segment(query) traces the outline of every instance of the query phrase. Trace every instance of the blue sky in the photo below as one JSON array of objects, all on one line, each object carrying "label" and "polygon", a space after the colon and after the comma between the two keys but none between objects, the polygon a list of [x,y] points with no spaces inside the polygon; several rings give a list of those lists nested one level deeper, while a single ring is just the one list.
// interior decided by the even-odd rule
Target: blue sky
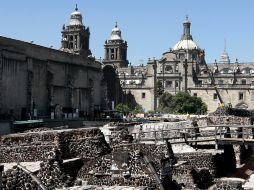
[{"label": "blue sky", "polygon": [[117,21],[122,32],[122,38],[128,42],[128,59],[134,65],[145,64],[149,57],[161,58],[162,54],[167,51],[180,39],[183,30],[182,23],[187,14],[192,23],[191,30],[194,39],[200,47],[206,51],[206,61],[209,63],[219,58],[224,49],[224,40],[226,37],[227,45],[227,50],[233,63],[237,57],[240,62],[254,62],[254,0],[183,0],[1,0],[0,5],[0,35],[25,41],[34,41],[34,43],[48,47],[52,46],[57,49],[60,48],[61,34],[61,29],[63,24],[68,24],[70,15],[74,10],[76,2],[80,11],[83,15],[83,23],[90,28],[91,33],[90,42],[90,48],[94,56],[104,58],[104,41],[109,38],[111,31]]}]

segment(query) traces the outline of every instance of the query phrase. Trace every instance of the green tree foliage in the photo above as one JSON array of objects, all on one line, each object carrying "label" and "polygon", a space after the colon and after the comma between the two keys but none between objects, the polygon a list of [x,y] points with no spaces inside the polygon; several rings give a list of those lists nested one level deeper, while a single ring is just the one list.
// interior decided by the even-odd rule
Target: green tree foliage
[{"label": "green tree foliage", "polygon": [[119,103],[116,107],[116,111],[117,111],[125,115],[129,114],[130,110],[131,111],[129,107],[128,106],[128,105],[120,103],[120,105]]},{"label": "green tree foliage", "polygon": [[157,113],[153,110],[149,110],[145,113],[150,114],[154,114]]},{"label": "green tree foliage", "polygon": [[137,105],[134,109],[133,111],[132,109],[132,114],[144,113],[144,111],[142,107],[143,106]]},{"label": "green tree foliage", "polygon": [[173,95],[167,92],[166,92],[162,94],[159,99],[159,106],[158,110],[161,112],[165,113],[169,113],[171,112],[170,110],[172,109]]},{"label": "green tree foliage", "polygon": [[160,98],[159,103],[160,101],[160,106],[159,108],[161,112],[172,113],[187,114],[185,113],[196,114],[203,114],[207,112],[207,107],[205,103],[198,97],[192,96],[188,93],[183,92],[179,92],[174,96],[166,92]]},{"label": "green tree foliage", "polygon": [[163,86],[162,81],[158,80],[156,84],[156,93],[157,97],[159,97],[164,93],[164,89]]}]

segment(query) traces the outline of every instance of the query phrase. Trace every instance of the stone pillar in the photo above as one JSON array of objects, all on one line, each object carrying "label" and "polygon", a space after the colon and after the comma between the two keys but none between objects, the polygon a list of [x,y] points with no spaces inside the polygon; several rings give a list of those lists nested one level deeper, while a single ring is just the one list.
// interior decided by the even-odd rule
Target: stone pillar
[{"label": "stone pillar", "polygon": [[2,179],[2,173],[4,169],[4,166],[2,165],[0,165],[0,190],[4,189],[3,188]]},{"label": "stone pillar", "polygon": [[77,39],[77,49],[80,50],[81,49],[80,42],[80,36],[78,34]]},{"label": "stone pillar", "polygon": [[32,75],[34,75],[33,70],[33,62],[32,58],[27,58],[27,63],[28,67],[27,74],[27,113],[29,113],[31,117],[32,115],[33,110],[32,112],[33,93],[33,80],[34,76]]},{"label": "stone pillar", "polygon": [[110,59],[108,57],[108,50],[109,49],[105,48],[105,54],[104,59],[106,60]]},{"label": "stone pillar", "polygon": [[118,60],[121,60],[120,53],[120,48],[117,48],[117,51],[118,55],[117,56]]},{"label": "stone pillar", "polygon": [[114,53],[114,59],[117,60],[117,48],[115,48]]}]

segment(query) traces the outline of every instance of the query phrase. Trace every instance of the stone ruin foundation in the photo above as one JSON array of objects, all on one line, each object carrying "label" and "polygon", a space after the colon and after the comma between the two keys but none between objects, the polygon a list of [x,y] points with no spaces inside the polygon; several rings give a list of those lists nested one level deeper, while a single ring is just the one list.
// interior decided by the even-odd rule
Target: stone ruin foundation
[{"label": "stone ruin foundation", "polygon": [[22,162],[41,161],[46,160],[46,156],[53,148],[60,150],[63,159],[67,159],[79,157],[80,158],[96,158],[101,156],[110,152],[111,150],[109,146],[105,140],[102,132],[97,128],[89,128],[87,129],[77,129],[59,130],[55,131],[53,130],[36,132],[20,133],[3,136],[0,137],[0,163],[17,162]]},{"label": "stone ruin foundation", "polygon": [[[46,189],[67,188],[76,185],[84,185],[84,181],[87,185],[109,186],[120,185],[118,186],[146,187],[149,189],[159,189],[158,177],[165,186],[165,190],[169,187],[175,189],[205,189],[215,183],[219,187],[220,183],[216,179],[218,176],[218,168],[222,166],[217,164],[228,160],[225,154],[218,153],[216,154],[207,152],[199,151],[171,154],[166,145],[144,144],[133,143],[133,138],[126,129],[121,130],[110,137],[110,142],[106,143],[103,133],[97,128],[87,128],[85,129],[49,130],[44,131],[36,130],[25,133],[15,134],[0,137],[0,163],[12,162],[37,161],[41,161],[40,167],[39,171],[33,173]],[[13,169],[3,172],[3,184],[5,189],[12,189],[12,187],[22,187],[24,189],[38,189],[38,183],[20,167],[16,166]],[[64,160],[73,158],[80,158],[77,160],[71,161],[67,164],[62,163]],[[247,118],[234,118],[238,121],[243,122],[250,122]],[[213,116],[209,121],[216,122],[216,116]],[[229,121],[225,115],[225,121]],[[234,119],[232,116],[232,123]]]}]

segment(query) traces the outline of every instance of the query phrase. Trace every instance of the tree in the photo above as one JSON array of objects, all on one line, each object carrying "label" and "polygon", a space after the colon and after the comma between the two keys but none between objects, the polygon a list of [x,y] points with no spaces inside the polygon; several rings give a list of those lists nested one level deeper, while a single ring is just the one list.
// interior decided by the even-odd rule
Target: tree
[{"label": "tree", "polygon": [[164,93],[164,89],[163,86],[162,81],[158,80],[156,84],[156,93],[157,97],[159,97]]},{"label": "tree", "polygon": [[133,115],[140,113],[144,113],[144,111],[142,107],[143,106],[137,105],[134,109],[133,111],[132,109],[132,114],[135,114]]},{"label": "tree", "polygon": [[130,111],[130,107],[129,109],[128,105],[120,103],[120,105],[119,103],[116,107],[116,111],[117,111],[123,114],[123,115],[127,115]]},{"label": "tree", "polygon": [[159,99],[159,106],[158,110],[161,112],[166,113],[170,113],[172,108],[173,95],[167,92],[166,92],[162,94]]},{"label": "tree", "polygon": [[174,96],[166,92],[160,98],[160,107],[159,107],[162,112],[171,113],[177,113],[184,114],[188,113],[193,114],[202,114],[207,112],[207,107],[205,103],[201,100],[201,98],[194,96],[192,96],[188,93],[183,92],[179,92]]}]

